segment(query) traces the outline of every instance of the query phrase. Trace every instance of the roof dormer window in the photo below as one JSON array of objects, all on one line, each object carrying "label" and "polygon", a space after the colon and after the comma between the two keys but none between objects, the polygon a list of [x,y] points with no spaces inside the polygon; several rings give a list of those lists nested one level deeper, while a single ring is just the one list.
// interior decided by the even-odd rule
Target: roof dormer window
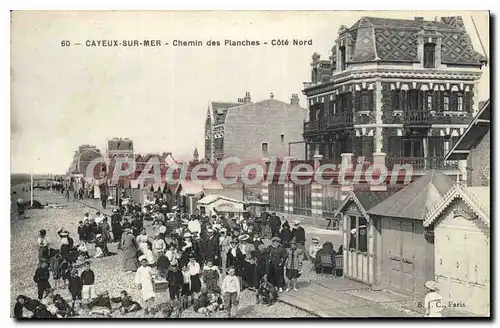
[{"label": "roof dormer window", "polygon": [[436,45],[433,43],[425,43],[423,49],[423,67],[426,68],[435,68],[436,66],[436,62],[435,58],[436,58],[435,54],[436,50]]}]

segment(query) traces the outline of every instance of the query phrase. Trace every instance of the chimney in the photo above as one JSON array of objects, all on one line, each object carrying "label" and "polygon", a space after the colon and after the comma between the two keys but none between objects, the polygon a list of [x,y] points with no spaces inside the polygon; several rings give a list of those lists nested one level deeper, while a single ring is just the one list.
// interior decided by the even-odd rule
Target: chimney
[{"label": "chimney", "polygon": [[290,101],[290,104],[294,106],[299,106],[299,101],[298,94],[292,94]]},{"label": "chimney", "polygon": [[420,21],[420,22],[424,21],[424,17],[414,17],[415,22],[416,21]]},{"label": "chimney", "polygon": [[247,104],[251,103],[251,99],[250,92],[246,92],[245,95],[244,99],[244,103]]}]

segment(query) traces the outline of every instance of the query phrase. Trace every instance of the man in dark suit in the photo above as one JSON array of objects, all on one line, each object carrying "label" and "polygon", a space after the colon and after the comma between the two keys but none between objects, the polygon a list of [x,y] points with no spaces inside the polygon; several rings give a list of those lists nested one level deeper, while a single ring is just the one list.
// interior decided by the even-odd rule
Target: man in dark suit
[{"label": "man in dark suit", "polygon": [[203,252],[205,260],[208,259],[213,259],[213,264],[217,266],[221,266],[222,265],[221,260],[219,244],[219,239],[215,237],[214,230],[210,228],[209,227],[206,231],[207,236],[203,243]]}]

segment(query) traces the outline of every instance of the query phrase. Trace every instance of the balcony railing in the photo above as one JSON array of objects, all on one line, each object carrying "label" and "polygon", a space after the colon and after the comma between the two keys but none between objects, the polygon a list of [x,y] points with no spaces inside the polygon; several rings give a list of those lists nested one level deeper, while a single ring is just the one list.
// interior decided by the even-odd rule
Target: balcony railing
[{"label": "balcony railing", "polygon": [[313,133],[319,131],[320,127],[320,125],[318,121],[313,121],[309,122],[304,122],[304,133]]},{"label": "balcony railing", "polygon": [[442,157],[386,157],[386,165],[390,171],[395,165],[411,165],[414,172],[433,170],[458,170],[458,161],[446,160]]},{"label": "balcony railing", "polygon": [[420,125],[418,124],[426,125],[431,123],[430,114],[428,111],[413,111],[409,110],[411,111],[405,111],[404,114],[404,124],[415,124]]},{"label": "balcony railing", "polygon": [[327,122],[327,127],[330,129],[336,129],[345,127],[349,127],[353,126],[353,114],[351,113],[338,113],[328,117]]}]

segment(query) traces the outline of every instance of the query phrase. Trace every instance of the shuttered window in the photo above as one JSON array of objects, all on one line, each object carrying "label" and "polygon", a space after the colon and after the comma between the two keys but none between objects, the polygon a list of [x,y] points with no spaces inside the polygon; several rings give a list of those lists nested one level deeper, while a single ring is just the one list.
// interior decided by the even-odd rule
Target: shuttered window
[{"label": "shuttered window", "polygon": [[400,90],[392,90],[391,93],[391,101],[392,109],[395,110],[399,110],[401,109],[400,96]]}]

